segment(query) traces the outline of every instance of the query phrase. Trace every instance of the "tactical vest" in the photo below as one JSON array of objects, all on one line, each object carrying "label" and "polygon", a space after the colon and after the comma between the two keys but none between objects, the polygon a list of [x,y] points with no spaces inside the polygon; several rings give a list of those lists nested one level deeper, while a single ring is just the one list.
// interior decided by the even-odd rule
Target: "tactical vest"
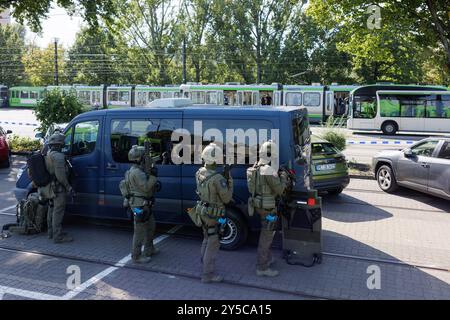
[{"label": "tactical vest", "polygon": [[148,192],[144,192],[133,183],[132,177],[138,173],[137,171],[143,171],[138,167],[134,165],[125,173],[125,180],[129,190],[129,205],[132,207],[141,207],[147,205],[152,205],[154,200],[153,197],[153,191]]},{"label": "tactical vest", "polygon": [[221,201],[219,197],[212,187],[216,179],[220,178],[219,173],[203,170],[205,169],[201,169],[196,173],[197,189],[197,193],[200,198],[200,203],[197,205],[201,207],[201,214],[209,216],[211,218],[215,218],[221,216],[225,214],[225,206]]},{"label": "tactical vest", "polygon": [[[266,210],[270,210],[276,208],[276,196],[273,192],[266,180],[266,176],[261,174],[261,170],[268,165],[259,165],[249,168],[247,174],[247,178],[249,189],[252,195],[251,199],[253,207]],[[268,178],[272,178],[270,175]]]}]

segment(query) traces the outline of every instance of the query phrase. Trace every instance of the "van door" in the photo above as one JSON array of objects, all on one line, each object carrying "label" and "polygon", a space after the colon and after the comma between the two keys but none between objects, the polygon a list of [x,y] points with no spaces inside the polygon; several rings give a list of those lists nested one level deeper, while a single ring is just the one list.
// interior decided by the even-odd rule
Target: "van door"
[{"label": "van door", "polygon": [[122,205],[123,199],[119,189],[119,183],[124,177],[126,171],[130,168],[131,164],[128,160],[128,152],[133,145],[144,145],[144,141],[150,141],[153,149],[152,154],[155,158],[155,165],[158,169],[158,179],[162,185],[161,191],[155,194],[156,203],[153,209],[157,221],[178,223],[182,214],[181,207],[181,169],[179,165],[175,165],[171,162],[170,155],[172,147],[171,136],[173,131],[182,127],[181,112],[147,112],[144,118],[142,113],[131,113],[124,116],[115,116],[107,119],[105,126],[104,161],[104,188],[102,214],[114,218],[127,218],[128,214]]},{"label": "van door", "polygon": [[99,175],[101,171],[101,162],[102,154],[101,150],[102,142],[102,117],[94,117],[96,118],[83,119],[78,122],[71,125],[66,131],[66,144],[64,151],[69,157],[72,168],[72,172],[70,177],[70,181],[76,193],[75,197],[69,198],[67,204],[68,208],[68,212],[79,215],[98,216],[98,196],[99,192],[102,188],[102,182]]}]

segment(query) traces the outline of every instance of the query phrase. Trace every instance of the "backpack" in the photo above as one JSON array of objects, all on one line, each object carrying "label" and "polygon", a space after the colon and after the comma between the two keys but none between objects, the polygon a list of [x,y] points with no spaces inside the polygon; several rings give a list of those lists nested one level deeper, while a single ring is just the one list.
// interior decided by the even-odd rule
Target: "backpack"
[{"label": "backpack", "polygon": [[255,201],[254,200],[256,194],[257,182],[258,171],[260,166],[259,166],[255,164],[254,166],[248,168],[246,172],[247,176],[247,183],[248,189],[251,195],[248,200],[248,212],[249,216],[253,216],[254,214]]},{"label": "backpack", "polygon": [[22,234],[34,234],[39,233],[45,230],[46,223],[46,219],[48,206],[45,204],[40,202],[37,193],[31,193],[27,199],[23,199],[18,203],[16,207],[17,225],[10,228],[10,231],[16,232]]},{"label": "backpack", "polygon": [[129,172],[128,170],[125,174],[125,179],[121,180],[119,184],[119,188],[121,193],[124,198],[124,202],[123,205],[124,207],[128,207],[129,205],[129,199],[131,196],[131,190],[129,182]]},{"label": "backpack", "polygon": [[33,183],[38,187],[44,187],[48,185],[53,179],[47,169],[45,162],[45,158],[41,152],[34,154],[27,160],[28,172]]}]

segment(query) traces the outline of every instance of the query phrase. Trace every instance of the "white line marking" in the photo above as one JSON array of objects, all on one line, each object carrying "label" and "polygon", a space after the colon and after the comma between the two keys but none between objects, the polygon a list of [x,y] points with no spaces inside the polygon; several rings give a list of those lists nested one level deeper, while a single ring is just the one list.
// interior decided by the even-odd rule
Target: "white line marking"
[{"label": "white line marking", "polygon": [[9,210],[10,210],[17,207],[15,206],[17,205],[12,205],[12,206],[5,208],[4,208],[0,210],[0,214],[2,214]]},{"label": "white line marking", "polygon": [[32,299],[43,300],[59,300],[63,299],[59,296],[51,295],[38,292],[19,289],[4,286],[0,286],[0,296],[2,300],[4,294],[9,294],[23,297]]},{"label": "white line marking", "polygon": [[[64,300],[72,299],[92,285],[98,282],[116,270],[120,267],[122,267],[131,260],[131,254],[129,254],[116,263],[113,267],[109,267],[103,271],[95,275],[86,281],[76,288],[70,291],[60,298]],[[166,235],[162,235],[153,240],[155,245],[169,237],[171,233],[172,234],[181,228],[181,226],[176,226],[169,230]]]}]

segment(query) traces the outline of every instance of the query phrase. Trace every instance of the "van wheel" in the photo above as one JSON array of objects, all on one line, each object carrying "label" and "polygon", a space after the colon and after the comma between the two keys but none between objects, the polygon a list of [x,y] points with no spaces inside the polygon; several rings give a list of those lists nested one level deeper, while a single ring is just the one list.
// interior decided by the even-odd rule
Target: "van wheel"
[{"label": "van wheel", "polygon": [[383,123],[381,129],[384,135],[395,135],[398,130],[398,126],[396,122],[392,121],[387,121]]},{"label": "van wheel", "polygon": [[382,190],[386,192],[391,193],[398,189],[398,186],[393,172],[390,166],[386,165],[383,165],[378,169],[377,174],[377,181],[379,186]]},{"label": "van wheel", "polygon": [[226,250],[234,250],[238,248],[243,245],[246,241],[248,236],[248,228],[247,224],[240,213],[236,210],[231,208],[227,208],[227,214],[226,212],[227,219],[227,223],[224,234],[221,241],[221,249]]}]

